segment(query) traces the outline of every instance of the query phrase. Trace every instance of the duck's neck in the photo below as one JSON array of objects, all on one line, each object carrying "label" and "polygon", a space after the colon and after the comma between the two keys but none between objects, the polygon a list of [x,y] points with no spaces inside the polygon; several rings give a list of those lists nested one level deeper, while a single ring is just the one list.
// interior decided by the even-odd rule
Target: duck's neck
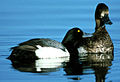
[{"label": "duck's neck", "polygon": [[100,21],[102,20],[99,19],[94,20],[96,21],[96,25],[95,30],[96,31],[100,28],[104,28],[105,26],[105,24]]}]

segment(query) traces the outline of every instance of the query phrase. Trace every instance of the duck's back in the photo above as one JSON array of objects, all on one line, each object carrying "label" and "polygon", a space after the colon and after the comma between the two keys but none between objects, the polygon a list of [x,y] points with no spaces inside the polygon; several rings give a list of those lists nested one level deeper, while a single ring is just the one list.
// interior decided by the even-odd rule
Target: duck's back
[{"label": "duck's back", "polygon": [[42,47],[52,47],[60,49],[65,50],[65,47],[59,42],[55,40],[48,39],[42,38],[35,38],[37,39],[32,39],[25,42],[19,44],[19,46],[26,45],[28,45],[36,47],[38,45],[40,45]]}]

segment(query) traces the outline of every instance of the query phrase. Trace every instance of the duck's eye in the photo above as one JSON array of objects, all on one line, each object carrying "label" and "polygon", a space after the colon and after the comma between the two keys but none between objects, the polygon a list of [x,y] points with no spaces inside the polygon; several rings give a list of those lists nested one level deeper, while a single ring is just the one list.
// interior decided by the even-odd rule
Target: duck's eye
[{"label": "duck's eye", "polygon": [[80,30],[77,30],[77,32],[80,32]]}]

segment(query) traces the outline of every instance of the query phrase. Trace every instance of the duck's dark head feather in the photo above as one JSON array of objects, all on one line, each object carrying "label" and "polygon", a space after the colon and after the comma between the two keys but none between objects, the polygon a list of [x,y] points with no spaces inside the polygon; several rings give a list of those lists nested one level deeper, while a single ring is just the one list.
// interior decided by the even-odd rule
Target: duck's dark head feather
[{"label": "duck's dark head feather", "polygon": [[109,9],[107,5],[103,3],[99,3],[96,8],[95,15],[96,25],[96,29],[100,27],[104,27],[105,24],[110,24],[111,26],[112,23],[110,19],[109,18]]},{"label": "duck's dark head feather", "polygon": [[73,28],[69,30],[66,34],[62,42],[63,45],[67,48],[70,53],[77,53],[77,48],[81,40],[82,40],[83,32],[81,29],[77,28]]}]

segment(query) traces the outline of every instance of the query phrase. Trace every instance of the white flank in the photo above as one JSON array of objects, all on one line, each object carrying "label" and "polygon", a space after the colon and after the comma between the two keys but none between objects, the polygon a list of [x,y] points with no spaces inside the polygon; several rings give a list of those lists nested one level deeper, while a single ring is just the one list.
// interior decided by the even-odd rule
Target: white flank
[{"label": "white flank", "polygon": [[83,47],[79,47],[81,48],[78,48],[78,52],[81,53],[87,53],[87,52]]},{"label": "white flank", "polygon": [[38,48],[35,52],[36,56],[39,58],[57,58],[70,56],[69,52],[68,52],[66,48],[64,52],[63,50],[51,47],[42,47],[39,45],[37,45]]}]

